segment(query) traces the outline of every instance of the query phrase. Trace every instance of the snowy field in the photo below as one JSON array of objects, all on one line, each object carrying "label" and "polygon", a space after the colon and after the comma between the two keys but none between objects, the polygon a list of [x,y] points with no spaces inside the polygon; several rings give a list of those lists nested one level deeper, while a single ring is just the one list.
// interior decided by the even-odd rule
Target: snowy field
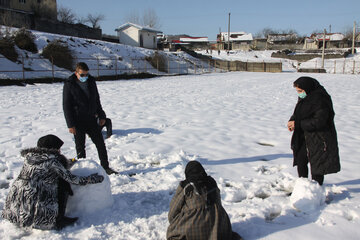
[{"label": "snowy field", "polygon": [[[291,135],[286,126],[297,100],[297,95],[291,83],[302,75],[295,73],[255,73],[234,72],[230,73],[155,78],[148,80],[97,82],[104,110],[113,121],[114,135],[106,141],[111,167],[119,171],[120,175],[112,175],[99,185],[86,186],[75,191],[76,200],[71,199],[68,215],[80,217],[76,225],[59,231],[22,230],[0,217],[0,239],[117,239],[132,240],[165,239],[168,224],[167,215],[170,201],[179,181],[184,179],[184,169],[187,162],[195,159],[201,162],[207,171],[217,182],[221,191],[222,202],[230,217],[233,229],[247,240],[254,239],[328,240],[349,239],[360,239],[360,179],[359,172],[360,110],[359,77],[355,75],[312,74],[328,91],[332,97],[336,114],[335,119],[338,135],[342,171],[332,175],[326,175],[323,189],[309,181],[297,179],[296,169],[292,167],[292,156],[290,148]],[[67,129],[62,110],[62,83],[47,85],[43,84],[23,86],[0,87],[0,209],[2,209],[9,187],[20,171],[23,161],[18,153],[21,149],[34,146],[39,137],[52,132],[65,141],[61,152],[68,157],[75,157],[74,142]],[[87,159],[80,161],[73,171],[77,173],[84,167],[94,166],[99,162],[94,144],[87,138]]]}]

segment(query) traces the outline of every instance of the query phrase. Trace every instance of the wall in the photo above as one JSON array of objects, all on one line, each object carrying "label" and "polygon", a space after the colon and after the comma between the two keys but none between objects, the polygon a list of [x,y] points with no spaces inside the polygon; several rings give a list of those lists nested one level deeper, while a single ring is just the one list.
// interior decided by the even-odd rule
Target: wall
[{"label": "wall", "polygon": [[119,42],[123,44],[128,45],[139,47],[140,46],[139,39],[139,30],[136,28],[132,26],[128,27],[128,28],[121,31],[119,31]]},{"label": "wall", "polygon": [[304,44],[268,44],[267,47],[268,50],[275,50],[292,49],[303,49]]},{"label": "wall", "polygon": [[[317,50],[316,52],[315,50],[312,52],[297,51],[298,54],[294,54],[297,52],[291,52],[288,54],[285,52],[276,52],[272,53],[271,57],[278,58],[284,58],[294,60],[296,60],[300,62],[304,62],[310,60],[314,58],[321,58],[322,56],[321,51]],[[331,50],[326,50],[324,57],[325,59],[344,58],[349,54],[349,51],[345,52],[335,52]]]},{"label": "wall", "polygon": [[38,18],[34,19],[34,25],[33,29],[35,30],[52,33],[65,35],[86,38],[101,40],[102,36],[102,30],[89,27],[85,25],[81,24],[70,24],[54,21],[43,19],[36,19]]},{"label": "wall", "polygon": [[[143,37],[143,46],[144,48],[155,49],[157,48],[157,46],[156,33],[152,32],[144,31],[140,31],[140,35],[141,33]],[[154,42],[154,38],[155,36],[155,40]]]},{"label": "wall", "polygon": [[10,11],[0,8],[0,13],[2,17],[0,17],[0,24],[9,26],[13,27],[30,29],[40,31],[52,33],[72,36],[85,38],[96,39],[100,40],[102,37],[102,29],[95,29],[82,24],[71,24],[63,23],[56,21],[48,19],[41,19],[36,17],[32,14],[26,12],[20,11]]},{"label": "wall", "polygon": [[224,70],[231,71],[239,71],[260,72],[274,72],[272,73],[278,72],[282,72],[282,64],[280,61],[279,63],[273,62],[269,63],[263,62],[252,62],[232,61],[227,61],[217,60],[213,62],[213,63],[216,67]]},{"label": "wall", "polygon": [[16,27],[20,28],[24,27],[30,29],[34,27],[34,20],[33,14],[25,13],[27,12],[17,11],[9,11],[5,9],[0,8],[0,24],[3,25],[12,27]]},{"label": "wall", "polygon": [[33,13],[38,14],[39,17],[45,17],[54,20],[58,19],[57,18],[57,5],[56,0],[41,0],[39,3],[38,0],[26,0],[24,4],[18,1],[20,0],[11,0],[10,3],[10,8],[12,9],[30,12]]},{"label": "wall", "polygon": [[249,51],[250,49],[250,47],[251,45],[245,42],[243,43],[232,43],[232,50],[236,50]]}]

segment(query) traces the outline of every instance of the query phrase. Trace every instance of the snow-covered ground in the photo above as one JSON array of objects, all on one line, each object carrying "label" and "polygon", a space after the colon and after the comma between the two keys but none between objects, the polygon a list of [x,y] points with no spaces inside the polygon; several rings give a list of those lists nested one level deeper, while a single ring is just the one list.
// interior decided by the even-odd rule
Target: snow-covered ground
[{"label": "snow-covered ground", "polygon": [[[217,182],[221,191],[223,205],[229,214],[234,230],[247,239],[289,239],[293,240],[342,239],[360,239],[360,180],[359,175],[360,107],[359,80],[356,75],[328,74],[311,74],[325,86],[332,97],[336,114],[335,121],[337,127],[342,169],[339,173],[325,176],[324,187],[320,188],[310,181],[297,179],[296,169],[292,167],[292,157],[290,146],[291,133],[287,130],[286,125],[298,98],[291,83],[301,75],[297,73],[257,73],[233,72],[212,74],[155,78],[148,80],[97,82],[103,106],[107,114],[113,121],[114,135],[106,141],[111,167],[119,171],[120,175],[112,175],[101,184],[105,186],[94,191],[75,191],[79,200],[73,201],[69,215],[81,217],[76,225],[60,231],[22,230],[0,217],[0,239],[165,239],[168,224],[167,215],[170,201],[179,181],[184,178],[184,168],[187,162],[195,159],[201,162],[207,171]],[[18,154],[21,149],[34,146],[39,137],[51,133],[58,135],[65,143],[62,149],[63,154],[70,157],[75,156],[74,142],[67,130],[62,111],[62,83],[56,84],[0,87],[0,96],[0,209],[2,209],[9,187],[20,171],[23,161]],[[93,161],[99,162],[94,144],[87,139],[87,159],[80,161],[73,171],[86,167],[96,168]],[[75,211],[77,202],[87,203],[81,213]],[[94,193],[98,193],[101,204],[93,201]],[[87,202],[87,193],[93,202]]]}]

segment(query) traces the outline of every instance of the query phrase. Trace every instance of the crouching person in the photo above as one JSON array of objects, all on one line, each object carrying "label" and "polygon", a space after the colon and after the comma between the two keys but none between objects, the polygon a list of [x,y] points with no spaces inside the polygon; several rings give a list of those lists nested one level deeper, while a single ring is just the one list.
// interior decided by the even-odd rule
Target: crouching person
[{"label": "crouching person", "polygon": [[180,182],[175,194],[170,203],[170,209],[168,214],[169,224],[167,231],[167,239],[170,240],[218,240],[238,240],[242,239],[238,234],[232,231],[230,220],[226,212],[221,203],[220,191],[215,180],[210,176],[207,175],[202,165],[197,161],[190,161],[185,168],[185,173],[186,179]]},{"label": "crouching person", "polygon": [[74,223],[77,219],[64,216],[66,205],[67,195],[72,192],[70,187],[67,183],[82,185],[99,183],[103,181],[104,177],[100,175],[94,174],[84,177],[74,175],[67,169],[68,159],[64,156],[60,154],[60,149],[64,142],[55,135],[47,135],[39,139],[38,143],[38,147],[21,150],[21,156],[24,157],[24,164],[19,175],[12,185],[6,199],[5,205],[2,213],[2,217],[21,227],[30,227],[45,230],[55,229],[59,230]]}]

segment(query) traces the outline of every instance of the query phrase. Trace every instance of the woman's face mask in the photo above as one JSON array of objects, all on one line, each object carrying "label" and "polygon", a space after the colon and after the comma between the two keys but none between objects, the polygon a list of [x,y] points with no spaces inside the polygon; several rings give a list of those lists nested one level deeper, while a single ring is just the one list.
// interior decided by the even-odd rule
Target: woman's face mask
[{"label": "woman's face mask", "polygon": [[306,90],[300,89],[302,88],[295,87],[298,95],[300,97],[298,98],[304,99],[307,95],[305,91]]},{"label": "woman's face mask", "polygon": [[299,98],[303,99],[307,96],[305,91],[304,91],[300,93],[298,93]]}]

